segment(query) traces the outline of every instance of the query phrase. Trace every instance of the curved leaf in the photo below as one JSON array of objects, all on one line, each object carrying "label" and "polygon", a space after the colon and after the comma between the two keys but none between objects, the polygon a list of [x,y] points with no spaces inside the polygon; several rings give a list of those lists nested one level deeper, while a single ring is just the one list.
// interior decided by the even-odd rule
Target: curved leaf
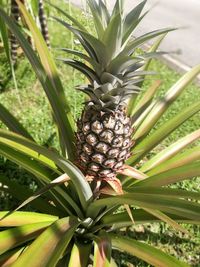
[{"label": "curved leaf", "polygon": [[145,172],[146,172],[157,166],[176,155],[177,154],[187,146],[194,142],[200,138],[200,129],[191,133],[184,137],[179,139],[179,140],[157,154],[145,163],[143,165],[140,169],[140,171]]},{"label": "curved leaf", "polygon": [[[75,218],[71,218],[63,218],[58,220],[46,229],[25,251],[18,259],[13,265],[13,267],[30,266],[30,267],[49,266],[55,266],[56,264],[62,256],[70,241],[76,229],[79,224]],[[30,259],[33,255],[35,256],[33,261],[30,261]]]},{"label": "curved leaf", "polygon": [[[115,214],[107,215],[103,217],[101,221],[102,225],[111,226],[113,230],[129,226],[133,225],[132,224],[132,221],[131,223],[130,218],[126,211]],[[132,215],[134,218],[136,224],[143,224],[147,223],[160,222],[161,220],[157,217],[151,214],[146,212],[145,210],[139,209],[133,209],[132,211]],[[167,213],[164,213],[168,216],[174,220],[181,223],[198,224],[200,224],[200,221],[196,221],[185,218],[180,216]]]},{"label": "curved leaf", "polygon": [[123,26],[124,30],[123,28],[124,35],[123,33],[123,43],[127,42],[129,39],[129,38],[136,27],[142,19],[144,16],[144,15],[139,18],[142,11],[147,1],[148,0],[145,0],[140,3],[132,10],[126,15]]},{"label": "curved leaf", "polygon": [[[22,4],[18,1],[21,11],[25,17],[27,23],[33,32],[33,35],[38,46],[38,53],[40,54],[43,65],[40,61],[31,47],[28,42],[22,34],[17,26],[6,14],[3,10],[0,9],[0,15],[16,37],[19,43],[30,62],[33,68],[45,91],[51,105],[54,115],[56,121],[60,131],[63,137],[62,139],[66,142],[65,146],[67,147],[69,157],[72,158],[74,157],[74,152],[75,150],[72,145],[74,140],[74,134],[72,126],[72,118],[69,107],[68,107],[66,102],[64,103],[65,98],[61,83],[58,76],[53,60],[50,55],[47,48],[42,36],[30,15],[26,11]],[[67,111],[67,116],[65,115]]]},{"label": "curved leaf", "polygon": [[[54,195],[54,194],[49,193],[48,197],[45,199],[38,199],[34,201],[31,205],[37,210],[44,213],[48,213],[61,216],[64,212],[68,211],[65,206],[59,205],[60,203]],[[33,191],[28,188],[24,186],[20,185],[15,181],[10,180],[2,175],[0,175],[0,183],[2,184],[1,189],[1,191],[7,192],[14,197],[20,201],[23,201],[28,198],[33,194]],[[54,205],[50,205],[49,201],[53,201]]]},{"label": "curved leaf", "polygon": [[159,173],[172,169],[179,167],[184,166],[190,163],[194,163],[195,161],[200,160],[200,148],[198,145],[197,147],[190,149],[189,149],[186,151],[162,163],[156,167],[147,172],[148,176],[152,176]]},{"label": "curved leaf", "polygon": [[[200,102],[198,102],[193,105],[194,106],[190,106],[167,122],[166,122],[158,129],[152,134],[137,144],[134,148],[135,155],[129,158],[128,162],[129,164],[133,164],[139,161],[144,155],[150,151],[155,147],[171,133],[177,128],[191,117],[200,111]],[[134,140],[137,136],[137,132],[133,135]]]},{"label": "curved leaf", "polygon": [[142,208],[149,208],[154,210],[158,210],[176,215],[181,215],[189,219],[196,220],[194,221],[200,220],[200,204],[185,200],[177,198],[172,198],[169,196],[159,196],[159,197],[155,194],[140,194],[132,193],[130,194],[125,194],[120,196],[110,197],[98,200],[90,204],[87,212],[88,216],[93,217],[97,211],[101,208],[110,207],[117,205],[122,205],[127,204],[136,206]]},{"label": "curved leaf", "polygon": [[111,241],[109,237],[106,232],[101,232],[101,234],[97,237],[95,238],[94,243],[94,258],[93,267],[108,267],[110,266],[111,256]]},{"label": "curved leaf", "polygon": [[[34,212],[28,212],[20,211],[14,212],[8,216],[4,217],[6,216],[8,212],[6,211],[2,211],[4,212],[0,212],[0,223],[0,227],[9,227],[26,225],[34,223],[39,223],[46,222],[50,223],[51,221],[52,223],[58,219],[58,217],[56,216],[51,215],[47,214],[43,214]],[[1,219],[1,218],[6,217],[3,219]]]},{"label": "curved leaf", "polygon": [[82,24],[77,21],[79,20],[77,20],[69,14],[63,11],[64,10],[55,5],[50,2],[47,3],[54,8],[60,13],[66,17],[68,19],[76,26],[80,29],[87,32],[87,30]]},{"label": "curved leaf", "polygon": [[186,87],[200,72],[200,65],[197,65],[192,69],[180,78],[170,89],[162,99],[158,99],[155,104],[152,110],[139,128],[134,135],[134,138],[137,139],[142,138],[140,137],[144,136],[149,133],[149,132],[155,124],[161,117],[168,108],[178,97]]},{"label": "curved leaf", "polygon": [[0,265],[1,267],[5,267],[12,266],[11,264],[13,264],[21,254],[24,250],[27,247],[18,247],[20,248],[12,249],[12,250],[5,253],[1,255],[0,256]]},{"label": "curved leaf", "polygon": [[190,266],[182,262],[171,256],[164,253],[164,252],[142,242],[132,239],[124,237],[120,237],[113,234],[108,234],[111,238],[113,247],[119,250],[124,251],[145,261],[150,264],[154,266],[161,267],[167,267],[171,266],[176,267],[188,267]]},{"label": "curved leaf", "polygon": [[68,267],[86,267],[88,266],[88,262],[91,251],[91,244],[86,244],[74,243],[74,245],[72,249],[70,258],[69,262]]},{"label": "curved leaf", "polygon": [[200,161],[199,161],[197,162],[196,162],[188,164],[172,169],[167,170],[163,172],[150,176],[144,180],[135,182],[135,186],[162,186],[166,185],[187,179],[200,176]]},{"label": "curved leaf", "polygon": [[20,226],[6,230],[0,232],[0,241],[1,239],[0,246],[0,255],[9,250],[27,242],[27,241],[31,240],[35,238],[43,232],[45,228],[52,224],[52,221],[48,222],[47,221],[45,222],[36,223]]},{"label": "curved leaf", "polygon": [[0,103],[0,120],[12,131],[22,135],[25,137],[30,139],[33,140],[32,136],[29,134],[23,126],[4,106]]},{"label": "curved leaf", "polygon": [[74,184],[78,194],[81,201],[82,206],[85,208],[87,207],[89,201],[91,201],[93,194],[89,185],[84,176],[78,168],[69,161],[64,158],[58,154],[48,149],[38,145],[35,143],[18,135],[13,133],[9,133],[6,131],[0,130],[0,139],[10,140],[16,143],[16,145],[20,144],[33,150],[38,153],[43,155],[53,161],[69,176]]}]

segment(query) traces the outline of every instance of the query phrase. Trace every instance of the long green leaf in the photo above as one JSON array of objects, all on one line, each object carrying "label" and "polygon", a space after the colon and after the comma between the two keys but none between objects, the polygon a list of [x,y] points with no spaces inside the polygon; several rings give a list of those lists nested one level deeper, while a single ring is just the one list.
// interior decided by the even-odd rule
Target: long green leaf
[{"label": "long green leaf", "polygon": [[[28,198],[33,194],[33,191],[22,185],[19,185],[16,181],[12,181],[10,180],[6,177],[2,175],[0,175],[0,182],[3,186],[1,189],[1,191],[9,192],[10,196],[11,195],[20,201],[23,201]],[[36,209],[41,212],[43,212],[61,216],[65,211],[66,213],[66,208],[60,205],[59,206],[59,201],[55,201],[58,200],[53,196],[52,198],[50,193],[46,199],[38,199],[34,201],[31,205]],[[54,205],[49,204],[49,200],[53,201]]]},{"label": "long green leaf", "polygon": [[91,83],[93,83],[94,80],[98,82],[99,79],[94,71],[89,67],[85,64],[77,60],[75,60],[64,58],[58,58],[58,60],[60,60],[66,64],[67,64],[71,66],[81,72],[88,78]]},{"label": "long green leaf", "polygon": [[158,249],[155,248],[151,246],[136,240],[124,237],[120,237],[116,235],[112,234],[109,234],[111,238],[113,247],[119,250],[124,251],[145,261],[150,264],[154,266],[161,267],[167,267],[171,266],[176,267],[188,267],[190,266],[176,259],[176,258],[166,254]]},{"label": "long green leaf", "polygon": [[[28,248],[18,259],[13,265],[13,267],[30,266],[30,267],[49,266],[55,266],[62,256],[70,241],[76,229],[79,224],[76,219],[67,217],[69,218],[63,218],[58,220],[45,230]],[[30,259],[34,254],[35,256],[34,261],[30,261]]]},{"label": "long green leaf", "polygon": [[200,161],[198,161],[193,163],[187,164],[183,166],[172,169],[167,170],[163,172],[153,175],[141,181],[137,181],[135,184],[135,186],[162,186],[181,181],[185,179],[187,179],[200,176]]},{"label": "long green leaf", "polygon": [[194,221],[200,220],[200,204],[185,200],[177,198],[172,198],[169,196],[159,196],[159,197],[155,194],[140,194],[132,193],[130,194],[125,194],[120,196],[110,197],[103,199],[98,200],[94,202],[89,206],[87,211],[89,216],[95,216],[96,210],[97,212],[100,208],[107,207],[111,207],[115,205],[122,205],[127,204],[136,206],[142,208],[149,208],[155,210],[159,210],[163,212],[170,213],[176,215],[181,215],[189,219],[196,220]]},{"label": "long green leaf", "polygon": [[135,121],[137,117],[138,120],[138,117],[143,116],[143,113],[145,113],[146,109],[151,105],[153,98],[155,95],[155,94],[159,88],[161,82],[162,81],[158,80],[154,82],[152,86],[150,86],[142,97],[135,106],[135,103],[133,98],[132,98],[129,103],[128,110],[128,114],[133,117],[134,124],[135,126]]},{"label": "long green leaf", "polygon": [[87,32],[87,29],[73,17],[62,9],[55,5],[49,2],[47,3],[54,8],[60,13],[66,17],[68,19],[76,26],[80,29],[86,32]]},{"label": "long green leaf", "polygon": [[92,13],[94,23],[97,34],[100,40],[101,38],[102,40],[103,33],[104,35],[104,30],[106,25],[106,21],[104,20],[103,22],[101,14],[100,15],[101,10],[100,12],[100,8],[97,4],[96,1],[91,0],[87,0],[87,3]]},{"label": "long green leaf", "polygon": [[81,52],[76,50],[64,48],[59,49],[70,54],[72,54],[79,57],[80,58],[86,61],[92,66],[96,73],[100,76],[101,72],[101,69],[100,64],[99,64],[94,60],[85,54],[84,54]]},{"label": "long green leaf", "polygon": [[0,120],[12,131],[22,135],[25,137],[30,139],[33,140],[32,136],[29,134],[23,126],[10,112],[0,103]]},{"label": "long green leaf", "polygon": [[[44,157],[41,158],[41,155],[37,152],[17,143],[7,140],[9,139],[0,138],[0,154],[4,156],[17,164],[21,166],[33,174],[38,183],[42,185],[47,185],[57,176],[62,174],[56,167],[54,162],[49,161],[49,159]],[[68,203],[80,216],[81,212],[78,206],[66,192],[60,187],[56,187],[55,189],[51,189],[48,193],[55,204],[63,210],[69,214],[72,214],[68,207]],[[12,184],[8,188],[13,189],[11,193],[20,197],[19,191],[16,191]],[[27,199],[30,195],[30,194],[25,197],[19,200]],[[46,166],[50,167],[50,170],[46,168]],[[33,203],[34,205],[38,203]],[[44,205],[40,206],[43,207]]]},{"label": "long green leaf", "polygon": [[[147,137],[137,145],[134,148],[135,152],[139,152],[134,155],[128,160],[129,164],[131,164],[135,163],[141,159],[144,155],[150,151],[155,147],[171,133],[177,128],[191,117],[200,111],[200,102],[198,102],[192,106],[190,106],[170,120],[162,125],[159,129],[154,132],[154,133]],[[134,137],[132,138],[135,138],[135,134]]]},{"label": "long green leaf", "polygon": [[[18,98],[19,102],[21,103],[20,97],[19,96],[18,87],[17,83],[16,78],[14,67],[14,65],[12,61],[11,56],[9,44],[9,41],[8,32],[6,28],[6,25],[2,18],[0,16],[0,31],[4,47],[6,55],[10,68],[14,84],[15,88]],[[0,7],[3,6],[3,1],[1,0],[0,3]]]},{"label": "long green leaf", "polygon": [[150,32],[143,35],[129,42],[125,48],[122,52],[123,55],[128,55],[132,54],[132,53],[135,49],[139,47],[144,43],[158,36],[162,35],[171,31],[176,30],[172,28],[163,28],[165,29],[161,29]]},{"label": "long green leaf", "polygon": [[[44,186],[41,189],[37,190],[33,195],[33,193],[20,204],[15,210],[16,211],[20,209],[30,203],[36,200],[42,195],[46,193],[52,188],[53,188],[58,185],[68,182],[70,180],[69,177],[68,178],[66,174],[63,174],[52,181],[48,184]],[[68,215],[71,214],[70,211]]]},{"label": "long green leaf", "polygon": [[139,169],[143,172],[144,172],[148,171],[157,166],[176,155],[177,154],[187,146],[191,144],[200,138],[200,129],[196,131],[195,131],[180,139],[176,142],[171,145],[159,153],[155,156],[151,158],[148,162],[143,164],[142,168]]},{"label": "long green leaf", "polygon": [[178,82],[174,84],[162,99],[158,99],[155,104],[154,107],[134,135],[134,138],[137,139],[142,138],[140,137],[144,136],[149,133],[149,132],[155,124],[169,107],[178,97],[183,91],[186,87],[200,72],[200,65],[197,65],[191,70],[182,77]]},{"label": "long green leaf", "polygon": [[[4,216],[8,213],[7,211],[2,211],[4,212],[0,212],[0,223],[0,227],[10,227],[26,225],[34,223],[51,222],[53,222],[52,223],[58,219],[58,217],[56,216],[51,215],[47,214],[43,214],[34,212],[28,212],[20,211],[14,212],[8,216]],[[2,220],[1,218],[5,217]]]},{"label": "long green leaf", "polygon": [[26,242],[35,238],[43,232],[45,228],[52,224],[52,221],[48,222],[47,221],[45,222],[36,223],[20,226],[6,230],[0,232],[0,241],[1,239],[0,246],[0,254],[2,254],[7,251],[22,244],[26,243]]},{"label": "long green leaf", "polygon": [[56,20],[73,33],[79,40],[83,46],[86,51],[87,51],[91,58],[96,59],[99,64],[100,62],[103,66],[108,64],[107,63],[109,58],[105,44],[103,42],[96,38],[92,35],[83,31],[73,28],[71,25],[57,18],[55,18]]},{"label": "long green leaf", "polygon": [[123,43],[127,42],[133,31],[136,27],[143,17],[139,19],[141,13],[147,1],[148,0],[144,0],[139,4],[132,10],[127,14],[124,21],[123,30],[124,33],[123,38]]},{"label": "long green leaf", "polygon": [[156,167],[147,172],[148,176],[151,176],[168,170],[179,167],[184,166],[191,163],[196,162],[194,161],[200,160],[200,148],[198,145],[197,147],[190,149],[189,149],[186,151],[162,163]]},{"label": "long green leaf", "polygon": [[186,234],[190,234],[189,233],[185,228],[178,224],[178,223],[168,216],[160,211],[147,208],[144,208],[144,210],[158,218],[162,221],[166,223],[172,227],[176,230]]},{"label": "long green leaf", "polygon": [[134,184],[132,187],[128,188],[125,189],[125,191],[129,193],[140,194],[154,194],[162,196],[169,196],[172,198],[184,198],[189,199],[200,200],[200,194],[197,192],[183,190],[177,189],[168,188],[158,187],[151,187],[151,188],[148,186],[136,186],[135,188]]},{"label": "long green leaf", "polygon": [[33,150],[38,153],[43,155],[53,161],[69,176],[74,184],[78,194],[81,201],[82,206],[85,208],[87,207],[88,203],[92,199],[93,195],[90,187],[84,176],[78,168],[69,161],[64,158],[58,154],[45,148],[40,146],[33,142],[18,135],[13,133],[9,133],[6,131],[0,130],[0,139],[1,137],[4,139],[10,140],[16,143],[16,147],[19,143],[20,144]]},{"label": "long green leaf", "polygon": [[[8,17],[4,11],[0,9],[0,15],[16,37],[21,46],[25,53],[31,64],[46,93],[52,108],[56,122],[63,137],[62,139],[65,140],[68,154],[69,158],[73,159],[75,149],[73,148],[74,140],[74,135],[72,125],[72,117],[69,108],[66,103],[63,90],[52,59],[49,53],[45,43],[34,22],[21,3],[19,3],[21,10],[25,16],[27,21],[26,21],[33,31],[35,41],[38,45],[38,52],[41,56],[42,64],[41,63],[27,41],[13,21]],[[67,116],[65,115],[67,111]]]},{"label": "long green leaf", "polygon": [[[101,221],[102,225],[107,226],[112,226],[112,228],[113,230],[121,228],[132,225],[132,223],[129,216],[126,211],[125,211],[118,213],[104,216]],[[132,215],[136,224],[143,224],[156,222],[160,222],[161,220],[157,217],[153,216],[152,214],[148,213],[144,210],[140,209],[136,209],[132,210]],[[174,220],[181,223],[198,224],[200,224],[200,221],[196,221],[192,220],[179,216],[167,213],[164,213],[168,216]]]},{"label": "long green leaf", "polygon": [[119,53],[122,43],[122,21],[121,16],[122,15],[118,14],[116,16],[112,18],[107,27],[104,33],[102,40],[105,45],[108,52],[109,60],[111,60],[117,56],[117,53]]}]

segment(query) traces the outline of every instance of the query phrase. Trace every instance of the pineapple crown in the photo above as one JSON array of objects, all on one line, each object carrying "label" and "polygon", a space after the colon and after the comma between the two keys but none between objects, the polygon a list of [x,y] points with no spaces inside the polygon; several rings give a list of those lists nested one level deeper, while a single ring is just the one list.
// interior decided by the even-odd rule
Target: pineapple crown
[{"label": "pineapple crown", "polygon": [[134,8],[126,15],[123,8],[124,0],[117,0],[111,14],[108,10],[105,3],[101,0],[86,0],[91,11],[93,21],[96,31],[95,35],[88,32],[86,28],[75,19],[69,15],[60,10],[65,16],[72,21],[73,26],[57,18],[55,19],[58,21],[73,33],[79,41],[87,54],[80,51],[62,48],[62,50],[74,55],[80,59],[59,58],[62,61],[80,71],[88,78],[90,84],[78,88],[89,95],[91,100],[98,109],[114,110],[121,106],[126,105],[130,97],[137,94],[140,90],[141,83],[146,75],[152,73],[141,70],[147,59],[154,57],[158,52],[152,53],[145,52],[138,54],[137,49],[146,42],[155,37],[166,33],[174,29],[168,28],[153,31],[138,37],[133,37],[133,32],[139,23],[147,13],[141,14],[147,0],[143,1]]}]

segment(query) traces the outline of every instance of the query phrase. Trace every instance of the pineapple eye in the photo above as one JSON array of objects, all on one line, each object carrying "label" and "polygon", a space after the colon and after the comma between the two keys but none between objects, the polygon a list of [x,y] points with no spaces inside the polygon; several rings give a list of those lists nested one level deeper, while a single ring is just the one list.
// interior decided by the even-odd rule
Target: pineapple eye
[{"label": "pineapple eye", "polygon": [[128,139],[125,139],[123,143],[123,147],[126,148],[130,147],[130,142],[131,144],[130,139],[126,138]]},{"label": "pineapple eye", "polygon": [[108,143],[111,143],[114,136],[113,132],[110,130],[105,130],[100,136],[101,141],[104,141]]},{"label": "pineapple eye", "polygon": [[97,172],[100,170],[100,166],[98,164],[92,163],[88,166],[88,169],[92,171]]},{"label": "pineapple eye", "polygon": [[88,144],[84,144],[83,149],[83,150],[87,155],[91,155],[93,151],[92,147]]},{"label": "pineapple eye", "polygon": [[97,163],[102,164],[102,163],[105,159],[106,158],[102,155],[100,154],[96,154],[92,156],[92,160]]},{"label": "pineapple eye", "polygon": [[115,166],[115,170],[119,170],[121,167],[122,169],[122,167],[124,163],[125,162],[122,161],[118,162]]},{"label": "pineapple eye", "polygon": [[88,143],[89,144],[92,146],[96,145],[98,141],[95,135],[93,134],[89,134],[86,138],[86,140]]},{"label": "pineapple eye", "polygon": [[103,164],[104,166],[109,168],[113,168],[114,164],[115,164],[115,160],[113,159],[108,159],[110,160],[106,160]]},{"label": "pineapple eye", "polygon": [[89,123],[85,123],[83,126],[83,128],[82,128],[84,133],[87,134],[90,130],[90,124]]},{"label": "pineapple eye", "polygon": [[119,153],[119,150],[117,149],[111,149],[110,151],[109,149],[108,156],[112,158],[117,158]]},{"label": "pineapple eye", "polygon": [[124,159],[127,153],[126,149],[125,151],[124,149],[119,155],[119,159]]},{"label": "pineapple eye", "polygon": [[89,161],[89,157],[84,153],[83,152],[80,156],[81,161],[85,163],[87,163]]},{"label": "pineapple eye", "polygon": [[123,144],[123,137],[121,136],[119,136],[113,139],[113,146],[117,147],[121,147]]},{"label": "pineapple eye", "polygon": [[92,125],[92,131],[98,134],[103,130],[103,126],[99,121],[95,121]]},{"label": "pineapple eye", "polygon": [[102,153],[106,153],[108,151],[109,147],[108,145],[102,142],[100,142],[96,147],[97,150]]}]

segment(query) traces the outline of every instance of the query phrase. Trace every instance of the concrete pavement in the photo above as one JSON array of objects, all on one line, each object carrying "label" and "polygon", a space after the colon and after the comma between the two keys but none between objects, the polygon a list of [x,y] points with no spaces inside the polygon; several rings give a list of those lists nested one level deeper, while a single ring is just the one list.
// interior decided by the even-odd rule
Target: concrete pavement
[{"label": "concrete pavement", "polygon": [[[165,40],[163,42],[161,46],[161,50],[168,51],[179,51],[180,54],[172,54],[171,57],[183,63],[188,66],[193,66],[200,63],[200,1],[198,0],[148,0],[146,6],[145,10],[150,9],[149,13],[143,20],[140,24],[137,31],[136,30],[136,35],[150,31],[160,28],[167,27],[176,27],[181,28],[174,32],[169,33]],[[125,8],[127,11],[134,7],[137,4],[141,2],[141,0],[125,0]],[[76,5],[82,6],[85,5],[85,0],[69,0]],[[112,8],[116,0],[106,0],[107,4],[109,8]]]}]

